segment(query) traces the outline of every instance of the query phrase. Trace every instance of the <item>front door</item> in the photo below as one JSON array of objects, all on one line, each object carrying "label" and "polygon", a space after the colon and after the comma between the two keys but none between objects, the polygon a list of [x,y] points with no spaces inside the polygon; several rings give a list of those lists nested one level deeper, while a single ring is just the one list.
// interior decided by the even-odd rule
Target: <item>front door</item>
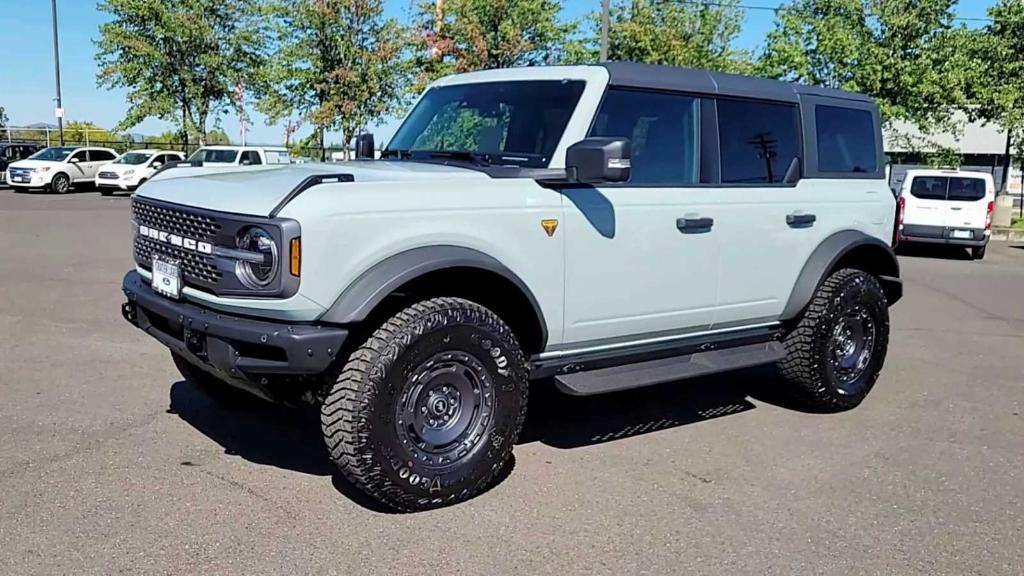
[{"label": "front door", "polygon": [[629,184],[565,189],[565,340],[568,345],[582,343],[618,345],[648,338],[666,338],[709,328],[713,319],[716,296],[718,254],[715,223],[707,217],[715,195],[695,186],[699,179],[700,100],[688,96],[614,89],[608,90],[590,135],[629,138],[632,144],[632,174]]}]

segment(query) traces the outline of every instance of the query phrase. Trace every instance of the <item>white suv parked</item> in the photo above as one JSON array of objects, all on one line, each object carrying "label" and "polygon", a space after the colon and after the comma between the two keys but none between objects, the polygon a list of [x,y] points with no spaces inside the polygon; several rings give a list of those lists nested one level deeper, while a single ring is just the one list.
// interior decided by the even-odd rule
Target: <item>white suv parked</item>
[{"label": "white suv parked", "polygon": [[992,176],[986,173],[949,170],[909,170],[906,174],[899,193],[899,204],[901,216],[899,224],[899,243],[945,244],[969,247],[974,260],[984,258],[990,237],[995,198],[995,188]]},{"label": "white suv parked", "polygon": [[116,190],[129,191],[134,190],[148,180],[159,168],[172,162],[179,162],[184,160],[184,154],[180,152],[148,149],[131,151],[122,155],[112,162],[104,165],[100,168],[96,176],[95,183],[102,195],[109,196]]},{"label": "white suv parked", "polygon": [[92,184],[100,166],[104,165],[117,158],[117,154],[113,149],[96,147],[65,146],[45,148],[26,159],[13,163],[7,169],[7,183],[16,188],[45,188],[60,194],[68,192],[74,185],[82,183]]},{"label": "white suv parked", "polygon": [[421,97],[378,160],[251,169],[183,165],[159,173],[133,197],[135,267],[123,279],[123,316],[167,347],[184,378],[218,395],[231,386],[274,400],[317,404],[330,456],[351,481],[376,499],[400,510],[415,510],[455,503],[480,493],[506,467],[525,415],[529,379],[550,378],[567,394],[598,394],[762,364],[777,364],[784,388],[815,411],[839,411],[857,406],[873,387],[883,366],[889,335],[888,307],[902,296],[898,264],[891,250],[897,203],[886,185],[878,109],[870,99],[858,94],[704,71],[610,62],[599,66],[543,67],[468,73],[436,81]]}]

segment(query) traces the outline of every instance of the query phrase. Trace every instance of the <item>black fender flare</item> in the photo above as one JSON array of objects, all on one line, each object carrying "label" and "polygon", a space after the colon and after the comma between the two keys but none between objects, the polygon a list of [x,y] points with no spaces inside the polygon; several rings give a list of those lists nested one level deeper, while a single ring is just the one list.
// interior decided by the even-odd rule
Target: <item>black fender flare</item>
[{"label": "black fender flare", "polygon": [[497,274],[515,285],[529,301],[537,317],[542,333],[542,341],[547,342],[547,327],[542,310],[535,296],[522,279],[495,258],[475,249],[451,245],[436,245],[410,249],[393,255],[379,262],[364,272],[343,291],[321,318],[322,322],[334,324],[349,324],[365,320],[377,305],[386,297],[400,287],[410,281],[429,273],[448,268],[477,268]]},{"label": "black fender flare", "polygon": [[876,273],[885,288],[890,305],[896,302],[902,295],[902,286],[899,276],[899,263],[890,245],[877,238],[855,230],[844,230],[829,236],[817,246],[805,263],[795,283],[781,317],[783,321],[795,319],[810,302],[816,290],[841,259],[855,249],[869,246],[873,253],[879,255],[879,261],[873,263],[871,272]]}]

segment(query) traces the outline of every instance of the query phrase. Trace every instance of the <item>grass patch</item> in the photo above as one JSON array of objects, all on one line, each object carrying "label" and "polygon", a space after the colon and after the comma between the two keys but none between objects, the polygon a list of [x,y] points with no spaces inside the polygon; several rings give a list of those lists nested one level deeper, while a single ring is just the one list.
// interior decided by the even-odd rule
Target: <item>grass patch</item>
[{"label": "grass patch", "polygon": [[1011,217],[1011,228],[1024,230],[1024,218],[1017,216]]}]

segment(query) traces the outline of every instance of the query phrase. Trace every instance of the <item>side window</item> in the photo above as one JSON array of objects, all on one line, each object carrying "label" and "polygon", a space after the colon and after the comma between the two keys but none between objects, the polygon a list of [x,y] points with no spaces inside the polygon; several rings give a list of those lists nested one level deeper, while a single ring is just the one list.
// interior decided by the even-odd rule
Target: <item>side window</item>
[{"label": "side window", "polygon": [[795,106],[785,104],[722,99],[717,102],[718,113],[722,183],[781,183],[794,158],[799,158],[798,113]]},{"label": "side window", "polygon": [[699,182],[699,100],[689,96],[612,89],[606,95],[589,135],[597,137],[622,137],[631,139],[632,163],[630,183],[638,185],[678,185],[693,184]]},{"label": "side window", "polygon": [[94,150],[90,151],[90,160],[94,162],[101,161],[111,161],[115,159],[117,155],[108,151],[102,150]]},{"label": "side window", "polygon": [[262,164],[259,155],[256,151],[246,151],[242,153],[241,164],[256,165]]},{"label": "side window", "polygon": [[948,178],[944,177],[924,176],[916,176],[911,183],[910,191],[911,195],[918,199],[937,200],[945,200],[947,195]]},{"label": "side window", "polygon": [[976,201],[985,198],[986,190],[985,180],[977,178],[951,177],[949,180],[947,199],[953,201]]},{"label": "side window", "polygon": [[68,160],[76,159],[80,162],[88,162],[88,154],[86,150],[79,150],[72,155]]},{"label": "side window", "polygon": [[815,111],[818,163],[818,170],[822,172],[849,173],[877,173],[877,151],[872,114],[868,111],[829,106],[816,106]]}]

